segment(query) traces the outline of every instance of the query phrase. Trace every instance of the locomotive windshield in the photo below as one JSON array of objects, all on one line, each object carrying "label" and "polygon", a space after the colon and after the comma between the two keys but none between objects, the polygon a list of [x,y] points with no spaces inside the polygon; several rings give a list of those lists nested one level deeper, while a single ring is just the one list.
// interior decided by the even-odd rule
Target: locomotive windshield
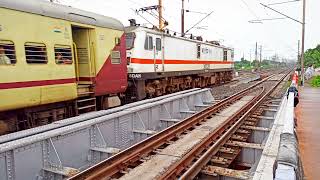
[{"label": "locomotive windshield", "polygon": [[134,47],[135,33],[131,32],[130,33],[126,33],[125,35],[126,39],[126,49],[129,50],[133,48]]}]

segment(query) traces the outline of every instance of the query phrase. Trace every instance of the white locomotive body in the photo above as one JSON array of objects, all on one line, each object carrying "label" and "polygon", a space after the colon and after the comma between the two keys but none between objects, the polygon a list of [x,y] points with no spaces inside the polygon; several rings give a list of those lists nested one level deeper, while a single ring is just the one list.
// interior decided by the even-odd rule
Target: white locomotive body
[{"label": "white locomotive body", "polygon": [[151,97],[169,93],[189,88],[200,87],[204,87],[215,84],[230,81],[232,77],[233,67],[233,49],[208,42],[204,42],[198,36],[197,40],[193,38],[177,37],[164,32],[143,27],[137,26],[131,26],[126,29],[127,58],[128,62],[129,84],[129,89],[136,92],[134,96],[141,100],[147,96]]}]

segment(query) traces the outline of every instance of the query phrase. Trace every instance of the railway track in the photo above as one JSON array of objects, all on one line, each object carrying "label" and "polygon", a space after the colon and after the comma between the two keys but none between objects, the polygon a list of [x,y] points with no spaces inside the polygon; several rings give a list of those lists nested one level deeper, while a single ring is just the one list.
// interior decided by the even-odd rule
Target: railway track
[{"label": "railway track", "polygon": [[[178,123],[117,154],[78,174],[69,179],[105,179],[112,178],[133,179],[137,177],[163,179],[174,179],[178,178],[185,179],[192,179],[200,174],[213,175],[223,168],[228,167],[241,151],[241,142],[243,145],[249,136],[252,129],[257,124],[258,118],[262,110],[260,107],[266,106],[268,97],[289,73],[286,73],[276,81],[268,81],[277,75],[265,79],[225,99]],[[228,116],[221,114],[229,112]],[[220,118],[215,118],[218,114]]]},{"label": "railway track", "polygon": [[[78,123],[110,114],[124,110],[133,107],[148,103],[153,102],[159,101],[163,99],[172,97],[177,95],[194,91],[201,88],[195,88],[193,89],[187,90],[174,93],[162,96],[156,98],[139,101],[132,103],[126,104],[122,106],[97,112],[93,112],[79,116],[73,117],[58,121],[53,122],[53,123],[42,126],[32,128],[32,131],[27,129],[27,130],[18,131],[16,132],[3,135],[0,136],[0,144],[12,141],[30,136],[52,130]],[[243,90],[251,84],[253,84],[253,82],[246,84],[242,84],[229,87],[230,85],[226,84],[218,86],[215,86],[214,91],[212,93],[215,99],[220,99],[235,93],[235,92]]]}]

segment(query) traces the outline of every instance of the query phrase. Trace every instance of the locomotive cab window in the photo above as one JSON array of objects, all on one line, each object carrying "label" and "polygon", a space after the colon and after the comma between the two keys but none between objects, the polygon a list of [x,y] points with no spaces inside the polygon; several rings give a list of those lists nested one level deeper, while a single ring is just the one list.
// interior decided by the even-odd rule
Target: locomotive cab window
[{"label": "locomotive cab window", "polygon": [[156,38],[156,49],[157,51],[161,51],[161,39],[160,38]]},{"label": "locomotive cab window", "polygon": [[54,47],[55,58],[56,64],[72,64],[73,61],[72,54],[71,46],[67,46],[57,45]]},{"label": "locomotive cab window", "polygon": [[126,33],[125,35],[126,39],[126,49],[129,50],[133,48],[134,47],[135,33],[131,32],[130,33]]},{"label": "locomotive cab window", "polygon": [[25,49],[26,59],[27,63],[32,64],[46,64],[48,61],[47,57],[47,53],[45,44],[39,43],[26,43],[25,45]]},{"label": "locomotive cab window", "polygon": [[114,64],[120,64],[121,62],[121,60],[120,51],[112,51],[111,54],[111,63]]},{"label": "locomotive cab window", "polygon": [[228,57],[228,52],[229,51],[225,50],[223,52],[223,61],[227,61]]},{"label": "locomotive cab window", "polygon": [[4,41],[0,40],[0,65],[6,65],[15,64],[16,62],[15,47],[13,42],[11,41]]},{"label": "locomotive cab window", "polygon": [[153,40],[152,36],[146,36],[144,48],[146,49],[144,50],[153,50]]}]

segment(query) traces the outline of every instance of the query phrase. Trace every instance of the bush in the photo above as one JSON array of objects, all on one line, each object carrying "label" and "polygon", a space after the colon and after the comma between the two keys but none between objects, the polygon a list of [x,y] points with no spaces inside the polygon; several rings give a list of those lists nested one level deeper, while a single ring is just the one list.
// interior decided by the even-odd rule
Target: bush
[{"label": "bush", "polygon": [[319,75],[314,77],[311,79],[311,86],[314,87],[320,87],[320,76]]}]

